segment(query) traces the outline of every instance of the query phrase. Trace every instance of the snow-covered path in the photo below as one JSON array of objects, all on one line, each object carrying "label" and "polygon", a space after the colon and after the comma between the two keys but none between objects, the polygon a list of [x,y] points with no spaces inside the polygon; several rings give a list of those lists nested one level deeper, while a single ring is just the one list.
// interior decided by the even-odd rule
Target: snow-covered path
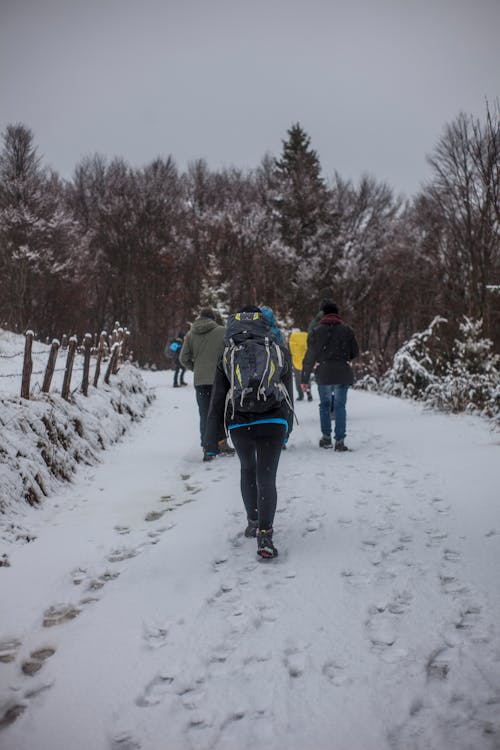
[{"label": "snow-covered path", "polygon": [[500,748],[500,564],[499,437],[477,418],[426,413],[415,404],[359,392],[349,393],[349,454],[337,454],[317,448],[318,430],[317,402],[296,405],[300,422],[280,463],[276,541],[281,554],[274,562],[257,562],[254,540],[244,539],[237,458],[225,458],[203,465],[196,441],[197,419],[193,388],[171,389],[169,373],[147,375],[159,396],[145,419],[95,467],[33,514],[31,531],[36,540],[9,551],[11,568],[0,568],[0,747],[4,750],[244,750],[261,746],[269,750],[463,750]]}]

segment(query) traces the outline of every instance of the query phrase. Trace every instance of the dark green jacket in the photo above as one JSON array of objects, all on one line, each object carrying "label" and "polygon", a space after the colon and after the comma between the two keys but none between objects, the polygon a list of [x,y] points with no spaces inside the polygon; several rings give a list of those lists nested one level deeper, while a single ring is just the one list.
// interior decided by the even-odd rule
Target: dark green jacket
[{"label": "dark green jacket", "polygon": [[180,354],[180,362],[182,366],[194,372],[194,386],[213,384],[217,364],[224,350],[225,327],[218,324],[210,318],[198,318],[193,324],[186,336]]}]

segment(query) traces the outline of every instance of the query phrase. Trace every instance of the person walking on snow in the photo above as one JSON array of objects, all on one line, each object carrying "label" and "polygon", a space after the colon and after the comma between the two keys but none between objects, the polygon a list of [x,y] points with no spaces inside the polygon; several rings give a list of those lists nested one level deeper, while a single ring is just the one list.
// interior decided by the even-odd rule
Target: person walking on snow
[{"label": "person walking on snow", "polygon": [[[303,361],[307,348],[307,343],[308,333],[304,331],[294,328],[290,334],[288,341],[289,348],[291,354],[296,388],[298,394],[296,399],[300,401],[304,399],[304,393],[301,386],[301,377]],[[309,384],[306,392],[308,401],[312,401],[312,393]]]},{"label": "person walking on snow", "polygon": [[185,370],[186,368],[182,366],[179,359],[185,335],[184,332],[180,331],[175,339],[170,343],[169,350],[173,357],[174,363],[174,372],[173,387],[175,388],[187,385],[184,379]]},{"label": "person walking on snow", "polygon": [[[204,445],[207,459],[217,454],[217,438],[221,424],[226,424],[241,464],[240,487],[247,518],[245,537],[257,537],[257,554],[263,558],[273,558],[279,553],[273,542],[273,526],[277,503],[276,475],[284,441],[293,428],[293,392],[291,359],[288,350],[277,342],[271,327],[258,306],[246,306],[228,320],[225,352],[217,367],[212,394]],[[245,348],[247,339],[254,339],[249,347],[253,378],[244,384],[256,382],[259,387],[243,387],[236,398],[234,392],[238,375],[231,368],[231,362],[241,355],[243,364],[244,356],[241,352],[235,353],[235,347]],[[274,380],[276,398],[259,399],[258,392],[263,383]],[[256,351],[261,345],[264,353],[262,358]],[[262,375],[259,370],[263,359],[265,363]],[[244,399],[247,393],[249,399],[248,406]],[[242,363],[239,372],[245,367]]]},{"label": "person walking on snow", "polygon": [[[181,366],[194,372],[193,384],[195,388],[200,420],[200,442],[203,447],[204,435],[215,373],[220,358],[224,349],[225,327],[216,323],[214,310],[207,307],[201,309],[198,317],[193,323],[184,340],[179,358]],[[218,452],[231,454],[235,451],[229,447],[223,431],[218,436]]]},{"label": "person walking on snow", "polygon": [[349,386],[353,384],[354,378],[350,363],[359,353],[358,343],[352,329],[340,319],[337,304],[326,300],[322,306],[323,316],[319,322],[313,326],[309,334],[307,350],[303,361],[302,378],[302,389],[306,388],[314,365],[317,363],[315,374],[320,401],[319,407],[322,436],[318,445],[323,448],[332,448],[332,439],[331,407],[333,395],[335,404],[335,451],[347,451],[348,449],[344,442],[346,434],[346,401]]}]

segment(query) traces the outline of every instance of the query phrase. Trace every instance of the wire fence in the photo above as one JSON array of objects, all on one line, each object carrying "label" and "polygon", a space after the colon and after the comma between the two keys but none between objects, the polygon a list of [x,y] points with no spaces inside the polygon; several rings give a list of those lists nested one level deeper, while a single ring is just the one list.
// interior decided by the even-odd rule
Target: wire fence
[{"label": "wire fence", "polygon": [[[23,356],[22,368],[14,372],[0,372],[0,378],[21,380],[20,394],[22,398],[29,399],[34,390],[47,394],[51,391],[54,375],[63,373],[62,385],[59,384],[62,397],[69,401],[72,394],[79,390],[87,397],[90,380],[91,360],[95,363],[92,382],[94,387],[98,387],[103,363],[107,364],[104,374],[103,381],[108,384],[112,374],[117,374],[121,362],[132,356],[129,346],[130,333],[127,328],[120,326],[118,322],[110,335],[105,331],[93,337],[89,334],[85,335],[80,343],[75,336],[63,336],[63,346],[55,338],[49,348],[33,350],[33,331],[26,331],[24,349],[8,354],[0,353],[0,360],[13,360]],[[49,356],[44,369],[33,370],[33,357],[41,358]],[[64,366],[55,367],[61,348],[67,351]],[[82,375],[81,386],[72,389],[71,383],[75,375]],[[43,376],[42,386],[38,381],[32,389],[31,379],[35,376]],[[83,361],[75,367],[75,357],[77,353]],[[40,361],[35,363],[40,367]]]}]

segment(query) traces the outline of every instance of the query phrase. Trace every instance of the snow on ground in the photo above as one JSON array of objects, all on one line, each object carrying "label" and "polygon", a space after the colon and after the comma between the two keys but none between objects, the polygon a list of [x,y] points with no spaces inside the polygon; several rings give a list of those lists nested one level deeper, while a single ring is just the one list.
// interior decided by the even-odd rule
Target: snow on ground
[{"label": "snow on ground", "polygon": [[320,450],[317,402],[297,404],[299,423],[281,460],[278,479],[279,501],[275,537],[281,555],[274,561],[257,561],[254,540],[245,539],[237,457],[221,458],[203,465],[197,438],[197,414],[193,387],[172,389],[172,372],[145,375],[158,394],[144,421],[134,425],[123,441],[106,451],[102,465],[83,468],[75,482],[30,511],[32,543],[15,545],[9,552],[11,567],[0,568],[0,747],[5,750],[241,750],[264,746],[268,750],[490,750],[500,747],[500,593],[497,579],[500,559],[499,436],[478,418],[431,413],[410,402],[353,390],[348,403],[350,454]]}]

